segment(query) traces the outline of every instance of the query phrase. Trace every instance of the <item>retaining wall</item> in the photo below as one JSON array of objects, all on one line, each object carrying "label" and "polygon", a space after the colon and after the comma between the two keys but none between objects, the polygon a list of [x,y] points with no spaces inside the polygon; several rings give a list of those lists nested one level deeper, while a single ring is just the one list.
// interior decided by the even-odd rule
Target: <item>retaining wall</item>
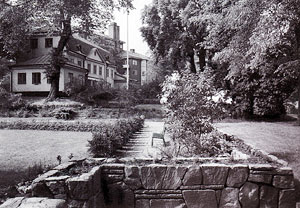
[{"label": "retaining wall", "polygon": [[[76,176],[63,175],[64,169],[67,170],[74,163],[68,163],[50,171],[36,179],[33,183],[32,188],[32,195],[35,197],[47,197],[58,200],[65,199],[65,207],[116,208],[148,208],[152,207],[159,208],[181,208],[185,207],[190,208],[230,208],[255,208],[259,207],[278,208],[295,208],[294,183],[293,171],[289,168],[278,168],[267,165],[234,165],[212,164],[172,164],[168,165],[156,164],[136,164],[104,163],[94,167],[87,173]],[[59,207],[63,207],[60,203]]]}]

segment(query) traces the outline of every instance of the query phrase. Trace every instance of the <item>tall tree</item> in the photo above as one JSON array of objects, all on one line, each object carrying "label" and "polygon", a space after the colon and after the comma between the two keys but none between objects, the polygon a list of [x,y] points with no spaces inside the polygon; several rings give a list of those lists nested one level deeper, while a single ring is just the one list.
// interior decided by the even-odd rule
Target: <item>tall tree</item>
[{"label": "tall tree", "polygon": [[[115,8],[127,7],[132,8],[131,0],[50,0],[18,0],[10,5],[5,5],[6,10],[0,13],[0,21],[5,22],[8,26],[4,27],[7,29],[9,25],[14,27],[10,28],[11,34],[2,42],[6,50],[14,53],[20,51],[21,41],[16,41],[16,44],[11,41],[18,40],[17,36],[24,36],[19,40],[24,40],[25,35],[31,35],[35,32],[42,31],[46,31],[50,34],[56,34],[60,37],[57,48],[53,48],[51,65],[46,71],[47,76],[51,83],[51,88],[47,99],[51,100],[57,97],[59,88],[59,80],[60,70],[65,62],[63,58],[63,51],[69,39],[74,32],[79,31],[89,33],[98,30],[102,31],[113,17],[112,15]],[[22,23],[21,27],[16,23],[18,22]],[[1,32],[3,32],[3,27],[1,27]],[[16,10],[20,13],[15,13]],[[1,34],[0,38],[4,36]]]}]

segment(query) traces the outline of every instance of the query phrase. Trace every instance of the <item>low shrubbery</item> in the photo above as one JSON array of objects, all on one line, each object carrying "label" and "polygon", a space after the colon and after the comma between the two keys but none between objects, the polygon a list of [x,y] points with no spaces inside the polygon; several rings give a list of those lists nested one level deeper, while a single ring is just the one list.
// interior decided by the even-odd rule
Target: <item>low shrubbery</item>
[{"label": "low shrubbery", "polygon": [[34,130],[41,130],[62,131],[75,131],[90,132],[97,131],[107,124],[104,123],[88,122],[75,121],[77,122],[75,122],[53,121],[37,121],[33,120],[27,121],[17,120],[19,121],[1,121],[0,124],[0,129],[10,129],[29,130],[27,129]]},{"label": "low shrubbery", "polygon": [[137,117],[135,118],[126,119],[122,120],[118,120],[116,123],[106,125],[98,131],[93,133],[93,139],[89,141],[89,150],[94,156],[95,157],[107,157],[112,156],[115,154],[116,150],[120,148],[128,141],[130,137],[132,137],[134,133],[140,130],[143,126],[143,119]]}]

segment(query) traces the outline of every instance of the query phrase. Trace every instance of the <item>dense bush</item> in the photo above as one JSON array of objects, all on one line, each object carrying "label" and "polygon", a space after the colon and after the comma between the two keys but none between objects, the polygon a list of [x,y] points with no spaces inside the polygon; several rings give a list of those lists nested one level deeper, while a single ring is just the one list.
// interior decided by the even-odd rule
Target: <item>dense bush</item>
[{"label": "dense bush", "polygon": [[0,87],[0,110],[17,110],[23,108],[27,106],[27,103],[22,99],[21,94],[14,94],[7,91],[4,88]]},{"label": "dense bush", "polygon": [[120,148],[128,141],[130,137],[132,137],[134,133],[140,130],[143,126],[143,119],[136,117],[138,118],[123,119],[125,120],[118,120],[116,123],[107,125],[102,128],[98,131],[93,133],[93,139],[89,141],[89,150],[94,156],[95,157],[105,157],[112,156],[115,154],[116,150]]},{"label": "dense bush", "polygon": [[192,74],[185,72],[181,73],[183,74],[175,73],[168,77],[167,78],[163,85],[161,101],[166,110],[168,129],[171,134],[174,141],[179,144],[182,150],[185,150],[180,153],[187,155],[198,155],[215,156],[227,152],[227,148],[218,138],[219,135],[213,131],[212,120],[220,118],[224,115],[225,111],[223,103],[220,96],[215,96],[219,94],[216,89],[215,90],[210,82],[210,78],[208,74],[201,73],[199,74]]}]

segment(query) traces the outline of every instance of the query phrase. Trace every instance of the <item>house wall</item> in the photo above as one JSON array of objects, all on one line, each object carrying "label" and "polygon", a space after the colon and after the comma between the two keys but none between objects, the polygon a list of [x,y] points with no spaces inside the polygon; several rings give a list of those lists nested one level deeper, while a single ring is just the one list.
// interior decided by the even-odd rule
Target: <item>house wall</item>
[{"label": "house wall", "polygon": [[[12,92],[48,92],[50,91],[50,87],[51,85],[47,83],[47,77],[46,79],[45,69],[41,68],[23,68],[21,69],[13,69],[12,72]],[[65,87],[65,86],[69,81],[69,77],[68,73],[73,73],[73,75],[74,79],[79,77],[79,75],[85,76],[84,72],[77,71],[69,69],[66,69],[62,68],[60,74],[59,87],[59,91],[64,91]],[[40,72],[41,74],[41,84],[32,84],[32,73],[34,73],[35,72]],[[26,73],[26,84],[18,84],[18,73]]]},{"label": "house wall", "polygon": [[[33,92],[31,91],[42,92],[49,91],[50,89],[50,84],[47,83],[47,77],[46,79],[45,69],[41,68],[23,68],[21,69],[14,69],[12,72],[12,92]],[[36,84],[32,84],[32,73],[34,73],[35,72],[40,72],[41,74],[41,84],[35,85]],[[26,84],[18,84],[18,73],[26,73]]]},{"label": "house wall", "polygon": [[[129,59],[130,76],[130,79],[138,80],[137,81],[140,85],[141,83],[141,60],[135,59],[131,59],[133,58]],[[136,72],[134,75],[133,71],[137,71]],[[134,61],[136,61],[136,65],[135,66]]]},{"label": "house wall", "polygon": [[59,41],[59,37],[58,36],[56,37],[51,36],[49,37],[36,37],[38,40],[38,48],[34,49],[31,49],[31,56],[32,58],[42,56],[40,55],[45,55],[50,53],[52,49],[52,47],[50,48],[45,48],[45,39],[48,38],[52,38],[53,40],[53,47],[57,47]]},{"label": "house wall", "polygon": [[142,60],[141,63],[141,85],[143,85],[147,83],[147,60]]}]

